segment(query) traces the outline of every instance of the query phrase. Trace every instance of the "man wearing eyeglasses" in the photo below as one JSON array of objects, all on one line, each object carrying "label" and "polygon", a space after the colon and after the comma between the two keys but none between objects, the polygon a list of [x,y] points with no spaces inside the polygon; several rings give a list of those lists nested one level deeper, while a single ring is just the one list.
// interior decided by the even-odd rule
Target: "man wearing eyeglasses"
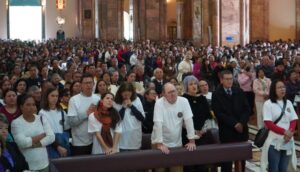
[{"label": "man wearing eyeglasses", "polygon": [[[217,118],[218,123],[219,127],[219,135],[221,143],[230,143],[248,141],[248,128],[247,124],[249,119],[250,111],[250,107],[245,96],[243,92],[240,88],[233,86],[233,75],[229,70],[225,70],[221,72],[221,83],[212,96],[212,108]],[[221,172],[232,172],[232,162],[226,162],[221,164]],[[242,164],[243,172],[245,169],[245,161]]]}]

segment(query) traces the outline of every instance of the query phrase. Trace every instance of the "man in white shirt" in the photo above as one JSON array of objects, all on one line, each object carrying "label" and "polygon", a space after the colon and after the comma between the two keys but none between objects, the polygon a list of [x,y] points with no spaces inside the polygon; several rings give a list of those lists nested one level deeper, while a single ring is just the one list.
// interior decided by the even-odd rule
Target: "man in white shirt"
[{"label": "man in white shirt", "polygon": [[[174,85],[170,83],[166,83],[163,88],[163,97],[157,100],[154,109],[154,119],[153,117],[154,124],[153,131],[151,137],[151,141],[154,146],[165,154],[169,154],[170,152],[169,148],[174,148],[182,146],[182,133],[183,121],[187,130],[187,135],[189,142],[184,146],[190,151],[196,150],[195,139],[199,138],[195,133],[193,122],[192,118],[193,116],[190,106],[187,99],[182,97],[178,97],[177,91]],[[182,167],[172,167],[170,171],[183,171]],[[157,171],[165,171],[162,169],[157,169]]]},{"label": "man in white shirt", "polygon": [[88,131],[88,115],[91,113],[98,103],[101,98],[93,93],[93,89],[94,83],[93,76],[87,73],[82,76],[81,80],[81,84],[82,92],[72,97],[69,102],[68,115],[68,119],[71,127],[72,137],[72,149],[71,151],[73,155],[86,155],[91,154],[92,146],[92,135]]}]

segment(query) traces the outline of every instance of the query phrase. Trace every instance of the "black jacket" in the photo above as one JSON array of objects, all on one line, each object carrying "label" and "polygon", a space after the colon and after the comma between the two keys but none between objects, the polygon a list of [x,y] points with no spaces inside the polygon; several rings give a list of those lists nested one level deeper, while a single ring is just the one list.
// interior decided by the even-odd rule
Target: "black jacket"
[{"label": "black jacket", "polygon": [[5,170],[9,170],[11,172],[20,172],[24,170],[28,170],[29,168],[27,163],[23,155],[20,151],[16,143],[14,142],[6,142],[6,147],[8,151],[12,157],[14,165],[14,167],[11,166],[7,158],[3,156],[0,157],[0,164],[2,164]]},{"label": "black jacket", "polygon": [[[221,143],[226,143],[244,141],[248,141],[248,128],[247,124],[249,119],[250,113],[250,107],[244,94],[242,90],[236,87],[231,87],[232,93],[230,97],[226,92],[221,84],[217,89],[212,96],[212,108],[217,118],[219,127],[219,135]],[[243,132],[241,133],[237,132],[234,127],[239,121],[243,126]]]}]

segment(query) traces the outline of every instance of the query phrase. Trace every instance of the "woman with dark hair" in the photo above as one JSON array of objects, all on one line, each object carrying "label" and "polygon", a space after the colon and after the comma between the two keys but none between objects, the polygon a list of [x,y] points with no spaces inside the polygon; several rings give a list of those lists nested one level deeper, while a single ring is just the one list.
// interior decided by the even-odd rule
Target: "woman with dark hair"
[{"label": "woman with dark hair", "polygon": [[288,99],[292,102],[294,102],[294,99],[296,95],[300,96],[300,80],[298,80],[299,75],[295,70],[291,70],[288,74],[288,81],[286,83],[286,93],[287,99]]},{"label": "woman with dark hair", "polygon": [[108,72],[104,72],[101,77],[104,82],[106,82],[107,85],[110,85],[111,81],[110,78],[110,74]]},{"label": "woman with dark hair", "polygon": [[264,102],[268,99],[269,95],[270,85],[271,85],[271,81],[269,78],[265,77],[265,73],[263,69],[261,68],[257,68],[256,71],[256,78],[253,82],[253,91],[255,95],[255,101],[257,120],[257,125],[259,129],[263,127],[264,126],[263,121],[262,110]]},{"label": "woman with dark hair", "polygon": [[20,151],[16,143],[12,141],[6,141],[8,136],[9,136],[8,132],[9,124],[5,116],[6,115],[4,115],[0,113],[0,142],[1,146],[0,151],[0,171],[3,172],[1,171],[19,172],[25,170],[29,170],[28,165],[24,157]]},{"label": "woman with dark hair", "polygon": [[99,95],[100,98],[101,96],[102,95],[108,92],[108,87],[107,83],[103,80],[98,80],[97,85],[96,83],[96,88],[94,93],[98,95]]},{"label": "woman with dark hair", "polygon": [[35,114],[36,109],[34,97],[28,95],[24,95],[20,97],[20,101],[19,106],[22,112],[22,115],[13,121],[11,127],[12,133],[17,144],[29,165],[29,169],[35,171],[48,171],[49,162],[48,157],[46,146],[50,145],[54,141],[55,137],[53,132],[47,119],[39,116]]},{"label": "woman with dark hair", "polygon": [[49,158],[56,158],[70,156],[70,152],[69,135],[65,130],[68,130],[70,127],[68,123],[67,116],[66,112],[61,108],[59,101],[59,94],[58,89],[54,87],[51,87],[46,90],[42,99],[41,109],[38,114],[40,116],[44,119],[46,119],[49,123],[51,128],[55,135],[55,140],[51,145],[47,146],[47,149]]},{"label": "woman with dark hair", "polygon": [[19,79],[18,79],[15,84],[14,87],[14,89],[17,93],[17,95],[21,95],[26,93],[27,89],[27,81],[23,78]]},{"label": "woman with dark hair", "polygon": [[74,81],[70,87],[70,89],[71,97],[80,93],[81,91],[81,82],[79,81]]},{"label": "woman with dark hair", "polygon": [[135,89],[132,83],[127,82],[123,82],[125,83],[122,83],[118,90],[116,94],[114,107],[118,110],[121,117],[122,135],[121,139],[120,140],[120,150],[123,151],[133,150],[137,150],[141,148],[142,132],[142,123],[145,119],[145,115],[142,104],[140,100],[137,96]]},{"label": "woman with dark hair", "polygon": [[213,88],[211,89],[215,88],[213,82],[213,68],[211,67],[209,59],[205,59],[202,61],[201,72],[201,78],[203,78],[203,79],[208,81],[209,87],[209,88]]},{"label": "woman with dark hair", "polygon": [[99,103],[96,111],[89,115],[88,124],[88,132],[93,134],[93,143],[92,154],[103,154],[103,153],[107,155],[112,154],[119,152],[119,141],[122,130],[120,123],[119,123],[121,119],[118,112],[114,107],[113,109],[113,103],[114,95],[110,93],[103,93],[105,94],[101,95],[102,99]]},{"label": "woman with dark hair", "polygon": [[0,108],[0,113],[3,113],[6,117],[8,120],[9,125],[11,124],[12,120],[13,120],[21,115],[21,112],[17,105],[17,94],[14,90],[10,89],[6,91],[3,94],[4,101],[5,105]]},{"label": "woman with dark hair", "polygon": [[[291,102],[286,99],[286,88],[283,82],[284,81],[276,80],[271,83],[269,97],[271,98],[265,102],[263,106],[263,118],[265,126],[269,129],[269,133],[267,138],[264,144],[262,149],[261,162],[261,171],[278,172],[296,171],[297,167],[297,161],[295,149],[295,145],[293,137],[296,124],[298,118],[296,113]],[[279,121],[276,124],[275,121]]]}]

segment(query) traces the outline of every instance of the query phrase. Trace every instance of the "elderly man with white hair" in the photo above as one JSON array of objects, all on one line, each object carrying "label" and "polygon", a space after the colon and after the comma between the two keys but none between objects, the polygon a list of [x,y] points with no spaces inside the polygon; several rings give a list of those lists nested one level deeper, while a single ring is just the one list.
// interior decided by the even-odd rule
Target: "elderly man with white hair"
[{"label": "elderly man with white hair", "polygon": [[[153,119],[154,123],[153,131],[151,137],[151,141],[154,146],[165,154],[170,154],[170,148],[182,147],[182,128],[184,123],[187,131],[188,142],[185,146],[190,152],[196,149],[195,139],[199,139],[199,136],[196,136],[193,121],[193,114],[191,108],[187,99],[183,97],[178,96],[177,91],[174,85],[170,83],[166,83],[163,88],[163,97],[157,100],[154,109],[154,115]],[[175,167],[171,167],[170,171],[183,171],[183,168],[179,166]],[[164,171],[164,169],[157,169],[157,171]]]}]

